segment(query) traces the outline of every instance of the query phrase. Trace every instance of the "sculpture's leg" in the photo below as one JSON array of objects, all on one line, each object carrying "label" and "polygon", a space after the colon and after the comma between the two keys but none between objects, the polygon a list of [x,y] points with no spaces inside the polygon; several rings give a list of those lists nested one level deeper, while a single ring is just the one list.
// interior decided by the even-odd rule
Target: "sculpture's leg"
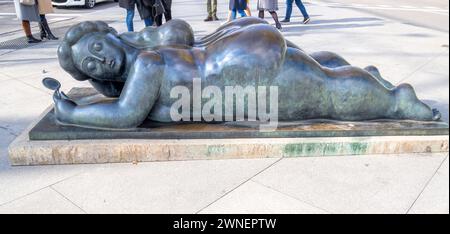
[{"label": "sculpture's leg", "polygon": [[[336,68],[346,66],[350,66],[351,64],[342,57],[339,55],[335,53],[326,51],[318,51],[320,52],[315,52],[309,55],[321,65],[328,68]],[[386,88],[391,89],[395,88],[395,86],[391,83],[383,78],[380,73],[378,69],[374,66],[369,66],[363,69],[367,71],[375,77],[379,82],[383,84]]]},{"label": "sculpture's leg", "polygon": [[367,66],[367,67],[363,69],[367,71],[371,74],[381,83],[384,85],[385,85],[386,88],[391,89],[395,88],[396,86],[391,83],[383,78],[377,67],[370,65],[372,66]]},{"label": "sculpture's leg", "polygon": [[278,84],[283,91],[280,92],[280,100],[298,100],[294,102],[288,102],[288,105],[280,104],[280,111],[285,113],[291,120],[309,118],[330,118],[340,120],[364,120],[385,118],[394,119],[408,119],[429,121],[439,118],[439,114],[418,99],[411,85],[403,84],[390,90],[366,70],[350,66],[344,66],[336,68],[327,68],[322,66],[311,57],[297,49],[288,49],[285,62],[284,70],[277,79]]},{"label": "sculpture's leg", "polygon": [[309,55],[321,65],[325,67],[332,68],[334,68],[351,65],[344,58],[337,54],[332,52],[324,51],[318,51],[320,52],[315,52]]},{"label": "sculpture's leg", "polygon": [[301,48],[292,42],[286,39],[286,43],[287,47],[293,48],[303,51]]},{"label": "sculpture's leg", "polygon": [[213,36],[206,38],[208,39],[203,39],[195,43],[195,46],[200,47],[205,47],[225,36],[234,30],[232,28],[228,28],[221,31],[217,32],[213,34],[211,35]]}]

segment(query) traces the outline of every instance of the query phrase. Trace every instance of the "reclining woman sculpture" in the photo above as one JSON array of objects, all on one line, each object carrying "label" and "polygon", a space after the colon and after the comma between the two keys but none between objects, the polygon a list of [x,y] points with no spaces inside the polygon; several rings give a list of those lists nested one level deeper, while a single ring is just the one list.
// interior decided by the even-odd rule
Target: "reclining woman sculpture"
[{"label": "reclining woman sculpture", "polygon": [[176,86],[185,86],[192,92],[193,78],[201,78],[202,87],[213,85],[222,89],[226,86],[278,86],[279,92],[278,115],[280,121],[292,121],[317,118],[356,121],[386,118],[391,119],[406,119],[428,121],[439,120],[440,112],[432,109],[418,99],[412,87],[407,84],[394,86],[382,78],[375,66],[362,69],[352,66],[338,55],[328,52],[321,52],[309,55],[283,37],[280,32],[262,20],[248,17],[223,26],[213,33],[196,42],[191,28],[185,21],[175,20],[158,29],[149,28],[139,33],[127,33],[120,35],[103,22],[84,22],[74,26],[69,30],[58,51],[61,66],[77,80],[89,80],[96,89],[106,96],[117,98],[107,102],[78,105],[67,97],[56,92],[54,96],[56,118],[62,124],[96,128],[124,129],[137,127],[146,119],[163,122],[171,122],[170,109],[175,100],[170,97],[170,90]]}]

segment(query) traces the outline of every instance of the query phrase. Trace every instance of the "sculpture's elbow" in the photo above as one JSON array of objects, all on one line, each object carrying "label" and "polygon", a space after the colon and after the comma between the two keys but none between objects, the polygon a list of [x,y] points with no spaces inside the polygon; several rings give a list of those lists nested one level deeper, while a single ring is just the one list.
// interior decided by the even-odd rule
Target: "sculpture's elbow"
[{"label": "sculpture's elbow", "polygon": [[127,129],[131,128],[135,128],[142,124],[144,122],[148,115],[148,113],[144,113],[141,111],[136,111],[132,109],[129,109],[125,110],[121,110],[118,114],[116,123],[112,123],[114,124],[114,128]]}]

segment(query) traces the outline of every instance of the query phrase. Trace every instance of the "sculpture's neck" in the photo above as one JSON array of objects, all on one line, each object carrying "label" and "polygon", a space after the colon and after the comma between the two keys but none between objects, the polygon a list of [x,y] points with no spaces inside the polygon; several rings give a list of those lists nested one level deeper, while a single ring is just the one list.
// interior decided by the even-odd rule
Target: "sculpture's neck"
[{"label": "sculpture's neck", "polygon": [[130,71],[137,57],[141,50],[127,45],[125,44],[123,48],[125,53],[126,58],[125,56],[126,63],[125,61],[124,69],[122,73],[121,79],[124,83],[126,81]]},{"label": "sculpture's neck", "polygon": [[120,81],[125,82],[127,79],[129,72],[135,61],[140,51],[141,50],[129,44],[122,40],[122,38],[118,37],[117,36],[112,34],[108,34],[107,36],[111,42],[112,41],[115,44],[122,49],[125,55],[125,60],[123,65],[122,66],[122,70],[121,74]]}]

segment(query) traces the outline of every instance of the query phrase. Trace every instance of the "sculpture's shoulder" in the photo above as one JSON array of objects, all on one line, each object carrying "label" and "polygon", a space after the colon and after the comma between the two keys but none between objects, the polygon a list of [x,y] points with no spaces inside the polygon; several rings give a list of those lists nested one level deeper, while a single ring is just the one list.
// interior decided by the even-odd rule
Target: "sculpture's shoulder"
[{"label": "sculpture's shoulder", "polygon": [[162,55],[157,51],[150,50],[146,51],[145,50],[141,52],[140,53],[136,58],[134,67],[137,69],[145,69],[156,66],[163,65],[164,65],[164,60]]},{"label": "sculpture's shoulder", "polygon": [[195,41],[194,32],[192,28],[186,21],[178,19],[173,19],[159,27],[147,27],[139,32],[127,32],[120,35],[120,39],[128,44],[138,48],[153,48],[158,46],[177,45],[193,46]]},{"label": "sculpture's shoulder", "polygon": [[186,21],[179,19],[173,19],[164,24],[157,29],[160,42],[160,45],[182,45],[193,46],[195,41],[194,31],[190,25]]}]

